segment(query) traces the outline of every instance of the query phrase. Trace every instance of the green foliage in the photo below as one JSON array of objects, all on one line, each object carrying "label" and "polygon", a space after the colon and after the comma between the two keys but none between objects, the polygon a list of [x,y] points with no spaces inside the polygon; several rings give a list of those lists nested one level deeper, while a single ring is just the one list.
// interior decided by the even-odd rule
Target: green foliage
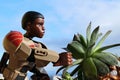
[{"label": "green foliage", "polygon": [[[102,33],[99,33],[99,30],[100,26],[96,27],[91,33],[91,21],[87,28],[86,33],[86,39],[83,35],[79,34],[80,33],[74,35],[73,40],[71,43],[68,43],[67,48],[72,54],[72,55],[75,60],[72,64],[66,67],[66,66],[59,69],[58,69],[57,73],[61,70],[63,69],[63,76],[67,74],[64,73],[67,73],[68,74],[67,70],[72,67],[76,65],[78,66],[71,72],[69,76],[73,76],[77,74],[77,76],[74,80],[97,80],[98,78],[98,76],[102,75],[106,75],[110,70],[109,71],[109,66],[118,65],[118,61],[117,57],[112,54],[113,53],[107,52],[105,50],[115,47],[120,46],[120,42],[119,44],[115,44],[104,46],[102,46],[103,43],[108,36],[111,32],[112,31],[107,31],[104,36],[100,38],[102,39],[99,39],[100,35],[101,37],[102,35]],[[70,78],[72,79],[72,80],[74,79]]]}]

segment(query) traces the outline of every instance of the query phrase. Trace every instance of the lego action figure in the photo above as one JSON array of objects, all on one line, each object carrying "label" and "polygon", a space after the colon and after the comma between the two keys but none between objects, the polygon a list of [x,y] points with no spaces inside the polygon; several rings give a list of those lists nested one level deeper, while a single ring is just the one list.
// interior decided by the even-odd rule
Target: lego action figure
[{"label": "lego action figure", "polygon": [[43,43],[32,40],[33,36],[34,37],[42,38],[43,37],[45,32],[44,23],[44,17],[41,13],[34,11],[29,11],[25,13],[22,19],[22,28],[27,31],[26,32],[23,36],[20,32],[16,31],[12,31],[7,34],[4,39],[3,44],[4,47],[6,51],[3,56],[0,63],[0,71],[3,75],[5,79],[6,80],[24,80],[27,74],[27,71],[29,71],[33,73],[32,77],[31,75],[32,80],[50,80],[50,79],[47,73],[43,67],[44,67],[50,62],[52,62],[54,66],[64,66],[68,65],[72,63],[72,58],[71,53],[67,52],[65,52],[58,54],[57,52],[47,49],[47,48]]}]

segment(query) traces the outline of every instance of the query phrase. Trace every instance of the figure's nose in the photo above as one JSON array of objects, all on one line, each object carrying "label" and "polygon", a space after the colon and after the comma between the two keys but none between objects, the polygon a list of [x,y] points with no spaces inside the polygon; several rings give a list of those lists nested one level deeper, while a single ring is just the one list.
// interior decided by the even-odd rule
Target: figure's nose
[{"label": "figure's nose", "polygon": [[42,30],[46,31],[45,30],[45,27],[43,25]]}]

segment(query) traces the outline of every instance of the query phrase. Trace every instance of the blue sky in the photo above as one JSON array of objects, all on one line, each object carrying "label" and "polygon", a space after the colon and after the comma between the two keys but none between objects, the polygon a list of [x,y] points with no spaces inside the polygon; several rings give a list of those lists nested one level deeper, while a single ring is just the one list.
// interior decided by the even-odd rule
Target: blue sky
[{"label": "blue sky", "polygon": [[[35,40],[40,41],[47,45],[47,46],[49,49],[57,51],[59,53],[63,51],[65,51],[60,48],[66,47],[67,43],[71,42],[72,38],[75,33],[80,33],[84,35],[85,35],[85,32],[86,28],[90,21],[92,22],[92,28],[94,28],[99,25],[100,27],[100,31],[104,33],[109,30],[112,30],[112,32],[109,36],[105,42],[105,44],[120,43],[120,37],[119,39],[120,33],[120,0],[1,0],[0,3],[0,38],[0,58],[4,50],[2,44],[3,39],[6,34],[10,31],[12,30],[16,30],[22,32],[24,35],[25,31],[21,28],[21,19],[23,15],[26,11],[32,11],[30,10],[41,12],[45,17],[45,23],[46,33],[44,37],[42,39],[34,38]],[[51,64],[45,67],[47,68],[48,73],[55,73],[55,68],[52,67],[52,64]],[[115,54],[119,55],[120,51],[120,46],[119,48],[115,48],[114,51]],[[52,70],[50,69],[53,68]]]}]

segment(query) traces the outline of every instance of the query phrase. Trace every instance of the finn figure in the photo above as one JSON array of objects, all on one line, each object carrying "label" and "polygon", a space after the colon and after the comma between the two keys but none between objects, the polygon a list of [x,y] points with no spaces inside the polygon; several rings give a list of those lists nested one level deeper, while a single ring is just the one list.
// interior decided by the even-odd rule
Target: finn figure
[{"label": "finn figure", "polygon": [[72,58],[71,53],[67,52],[65,52],[58,54],[57,52],[47,49],[47,48],[43,43],[32,40],[33,36],[34,37],[42,38],[44,36],[45,32],[44,21],[44,17],[41,13],[34,11],[29,11],[24,14],[21,22],[22,26],[23,29],[27,31],[26,32],[23,36],[20,31],[10,31],[5,37],[3,41],[3,44],[4,48],[6,51],[3,56],[0,63],[0,71],[3,75],[5,79],[6,80],[24,80],[27,74],[27,71],[29,71],[33,73],[32,77],[31,75],[32,80],[50,80],[50,79],[47,73],[44,68],[50,62],[52,62],[54,66],[66,66],[72,63]]}]

